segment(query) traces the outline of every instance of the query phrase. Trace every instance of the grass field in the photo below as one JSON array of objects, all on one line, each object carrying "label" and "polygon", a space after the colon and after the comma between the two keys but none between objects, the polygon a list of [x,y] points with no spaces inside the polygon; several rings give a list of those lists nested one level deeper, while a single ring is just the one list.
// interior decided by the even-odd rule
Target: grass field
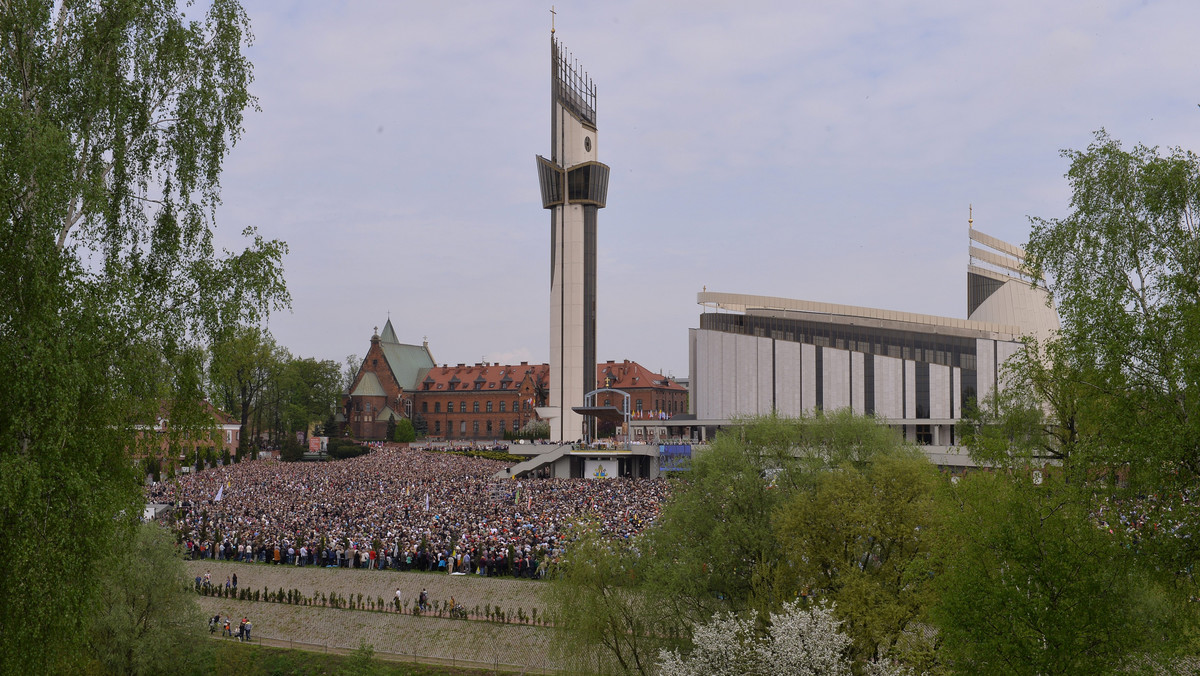
[{"label": "grass field", "polygon": [[[251,618],[254,637],[317,650],[351,651],[364,641],[380,653],[407,656],[453,665],[506,670],[554,671],[561,666],[551,654],[552,627],[451,619],[395,613],[282,604],[209,597],[197,597],[203,614]],[[543,582],[424,573],[335,569],[207,561],[186,562],[191,577],[210,572],[214,583],[224,584],[225,577],[237,573],[240,589],[297,589],[307,595],[335,592],[345,597],[353,593],[390,602],[398,586],[411,606],[422,589],[427,589],[431,601],[448,601],[451,597],[472,610],[488,605],[501,607],[512,617],[519,607],[527,615],[535,608],[544,615]]]},{"label": "grass field", "polygon": [[458,668],[447,666],[395,662],[374,657],[367,666],[363,664],[362,655],[348,654],[320,654],[259,645],[246,645],[234,642],[217,642],[213,654],[213,673],[243,676],[275,676],[279,675],[322,676],[369,673],[378,676],[481,676],[503,672]]}]

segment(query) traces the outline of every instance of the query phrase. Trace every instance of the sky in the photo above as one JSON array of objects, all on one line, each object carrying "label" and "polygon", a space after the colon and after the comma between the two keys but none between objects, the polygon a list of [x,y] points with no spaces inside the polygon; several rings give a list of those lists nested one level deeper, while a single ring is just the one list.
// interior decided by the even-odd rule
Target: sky
[{"label": "sky", "polygon": [[[598,218],[598,360],[632,359],[655,371],[687,377],[688,329],[698,327],[701,289],[848,304],[965,318],[968,205],[979,230],[1017,244],[1027,242],[1031,217],[1065,217],[1070,197],[1062,149],[1085,149],[1100,127],[1124,143],[1200,150],[1200,2],[766,2],[556,1],[555,35],[597,84],[598,159],[611,167],[608,201]],[[437,363],[546,362],[549,348],[549,212],[541,208],[534,156],[550,154],[550,4],[527,2],[356,2],[245,0],[255,39],[249,50],[259,111],[247,112],[244,136],[226,159],[217,241],[232,249],[247,224],[290,246],[284,263],[293,306],[269,318],[274,338],[297,356],[338,360],[366,353],[373,329],[390,318],[401,342],[428,343]]]}]

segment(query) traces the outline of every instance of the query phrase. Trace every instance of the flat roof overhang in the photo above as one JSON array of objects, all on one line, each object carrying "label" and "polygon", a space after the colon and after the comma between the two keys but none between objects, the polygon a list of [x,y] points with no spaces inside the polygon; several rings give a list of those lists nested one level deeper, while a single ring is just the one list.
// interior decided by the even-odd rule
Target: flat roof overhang
[{"label": "flat roof overhang", "polygon": [[621,409],[613,406],[580,406],[571,408],[574,412],[584,416],[594,417],[599,420],[619,424],[624,422],[625,416]]}]

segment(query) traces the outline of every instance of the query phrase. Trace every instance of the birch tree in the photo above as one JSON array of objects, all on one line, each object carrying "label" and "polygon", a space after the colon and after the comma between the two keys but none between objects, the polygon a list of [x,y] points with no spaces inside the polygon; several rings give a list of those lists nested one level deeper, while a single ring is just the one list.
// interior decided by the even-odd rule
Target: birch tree
[{"label": "birch tree", "polygon": [[242,113],[255,103],[249,92],[251,66],[243,53],[250,40],[248,17],[235,0],[215,0],[190,18],[173,0],[0,0],[0,374],[0,525],[5,553],[0,559],[0,673],[78,672],[82,638],[96,594],[102,553],[125,544],[126,522],[139,515],[141,498],[132,457],[163,402],[196,396],[191,385],[156,371],[154,364],[171,363],[229,325],[255,322],[288,300],[280,265],[286,246],[243,229],[248,245],[243,251],[217,251],[212,241],[223,159],[242,133]]}]

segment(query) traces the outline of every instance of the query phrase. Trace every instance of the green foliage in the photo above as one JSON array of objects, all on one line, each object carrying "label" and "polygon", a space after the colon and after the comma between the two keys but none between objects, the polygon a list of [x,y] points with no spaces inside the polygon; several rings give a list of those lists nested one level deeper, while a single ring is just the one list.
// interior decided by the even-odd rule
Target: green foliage
[{"label": "green foliage", "polygon": [[412,422],[407,419],[401,419],[395,423],[395,428],[389,437],[394,441],[400,443],[410,443],[416,440],[416,431]]},{"label": "green foliage", "polygon": [[1186,635],[1179,626],[1188,605],[1171,586],[1172,571],[1163,570],[1154,559],[1125,546],[1120,539],[1097,527],[1092,517],[1091,491],[1065,482],[1055,471],[1045,475],[1041,486],[1024,476],[977,472],[948,488],[944,506],[949,533],[939,554],[946,569],[936,580],[941,593],[932,613],[945,639],[945,649],[962,672],[984,674],[1035,673],[1046,674],[1113,673],[1131,665],[1130,660],[1147,660],[1173,650]]},{"label": "green foliage", "polygon": [[369,447],[347,439],[338,439],[330,438],[328,445],[328,455],[333,459],[347,459],[363,455],[369,452]]},{"label": "green foliage", "polygon": [[[1071,164],[1066,176],[1072,188],[1071,211],[1064,219],[1034,219],[1026,259],[1034,272],[1048,277],[1063,323],[1055,362],[1072,365],[1078,375],[1079,393],[1101,442],[1091,451],[1094,462],[1125,466],[1129,479],[1157,489],[1193,483],[1200,470],[1200,366],[1200,258],[1200,245],[1195,228],[1200,216],[1200,156],[1175,148],[1165,153],[1140,145],[1127,150],[1101,130],[1086,151],[1063,151]],[[1200,541],[1200,532],[1192,530],[1191,542]]]},{"label": "green foliage", "polygon": [[764,618],[804,594],[835,601],[846,631],[857,643],[855,656],[861,663],[889,650],[894,656],[911,648],[899,640],[922,616],[931,598],[932,549],[937,533],[934,503],[939,477],[922,453],[905,445],[896,433],[872,420],[843,411],[789,419],[773,416],[754,419],[720,434],[708,450],[694,457],[690,471],[677,481],[656,525],[633,545],[589,535],[568,547],[568,558],[552,584],[552,612],[565,631],[564,642],[589,646],[582,659],[608,658],[619,671],[646,672],[643,659],[665,646],[688,646],[690,627],[702,625],[720,612],[753,612]]},{"label": "green foliage", "polygon": [[0,20],[0,215],[0,430],[0,526],[6,551],[0,566],[1,673],[76,672],[102,578],[98,554],[126,541],[130,522],[141,512],[139,483],[130,452],[147,453],[156,443],[139,436],[138,427],[154,423],[166,402],[182,428],[194,422],[199,345],[234,324],[259,322],[265,311],[288,302],[279,263],[287,247],[244,231],[251,244],[245,251],[221,254],[214,250],[212,216],[219,201],[219,173],[226,151],[240,137],[243,110],[254,102],[247,91],[251,68],[242,53],[249,39],[248,19],[236,1],[215,0],[197,20],[187,21],[173,2],[60,3],[29,1],[3,3]]},{"label": "green foliage", "polygon": [[101,592],[86,631],[88,654],[91,660],[109,673],[156,674],[171,672],[191,673],[206,660],[204,620],[194,600],[179,551],[169,531],[153,523],[137,526],[131,544],[118,546],[102,570],[100,584]]},{"label": "green foliage", "polygon": [[344,662],[339,673],[345,676],[373,676],[380,673],[379,666],[374,656],[374,648],[363,639],[360,639],[359,645]]},{"label": "green foliage", "polygon": [[301,460],[303,455],[308,451],[307,446],[298,442],[292,437],[288,436],[283,439],[280,448],[280,459],[285,462],[293,462]]},{"label": "green foliage", "polygon": [[1022,467],[1052,462],[1070,472],[1086,468],[1095,463],[1100,442],[1098,423],[1103,417],[1103,411],[1094,408],[1099,402],[1092,397],[1085,368],[1072,358],[1064,343],[1056,340],[1044,342],[1028,337],[1025,344],[1002,368],[1002,377],[1005,387],[987,394],[976,406],[969,407],[957,427],[958,436],[976,462],[989,466]]},{"label": "green foliage", "polygon": [[654,577],[664,588],[693,606],[688,614],[695,620],[705,620],[713,611],[757,608],[762,614],[776,609],[786,598],[778,598],[773,570],[781,555],[793,556],[780,550],[781,542],[772,517],[799,495],[811,497],[832,472],[865,468],[869,462],[896,452],[902,443],[896,433],[868,418],[842,411],[793,419],[770,416],[751,420],[718,436],[708,451],[695,457],[685,480],[675,487],[673,498],[664,506],[658,525],[649,534],[651,552],[661,552],[660,568]]},{"label": "green foliage", "polygon": [[[645,561],[637,555],[627,542],[602,538],[594,529],[588,529],[570,547],[568,559],[554,571],[547,594],[550,611],[566,631],[557,635],[556,651],[577,671],[584,672],[596,669],[598,656],[609,668],[625,673],[653,674],[654,660],[675,626],[671,621],[665,603],[645,584],[648,571]],[[504,621],[506,615],[497,608],[491,612],[498,621]]]},{"label": "green foliage", "polygon": [[228,329],[216,338],[211,346],[211,359],[209,375],[213,397],[240,420],[240,429],[238,450],[239,456],[249,450],[255,436],[251,429],[251,413],[272,380],[277,379],[282,368],[282,348],[278,347],[268,332],[255,326],[236,326]]},{"label": "green foliage", "polygon": [[896,445],[860,466],[848,463],[818,473],[812,488],[798,491],[775,511],[775,532],[783,555],[775,562],[775,598],[783,601],[805,595],[835,602],[845,633],[853,639],[852,653],[859,659],[872,659],[880,655],[895,654],[896,645],[905,631],[912,628],[932,599],[931,583],[937,566],[932,552],[938,535],[935,514],[935,497],[940,480],[936,470],[919,449]]},{"label": "green foliage", "polygon": [[413,423],[415,436],[422,439],[428,436],[428,422],[423,415],[414,412],[412,421]]},{"label": "green foliage", "polygon": [[[359,668],[361,661],[356,663],[356,655],[340,655],[294,649],[277,648],[226,640],[216,642],[212,649],[212,659],[205,669],[196,674],[236,674],[240,676],[278,676],[283,674],[299,676],[325,676],[331,674],[364,673],[350,670]],[[456,668],[400,662],[383,661],[374,655],[368,672],[382,676],[463,676],[466,672],[460,667]]]}]

